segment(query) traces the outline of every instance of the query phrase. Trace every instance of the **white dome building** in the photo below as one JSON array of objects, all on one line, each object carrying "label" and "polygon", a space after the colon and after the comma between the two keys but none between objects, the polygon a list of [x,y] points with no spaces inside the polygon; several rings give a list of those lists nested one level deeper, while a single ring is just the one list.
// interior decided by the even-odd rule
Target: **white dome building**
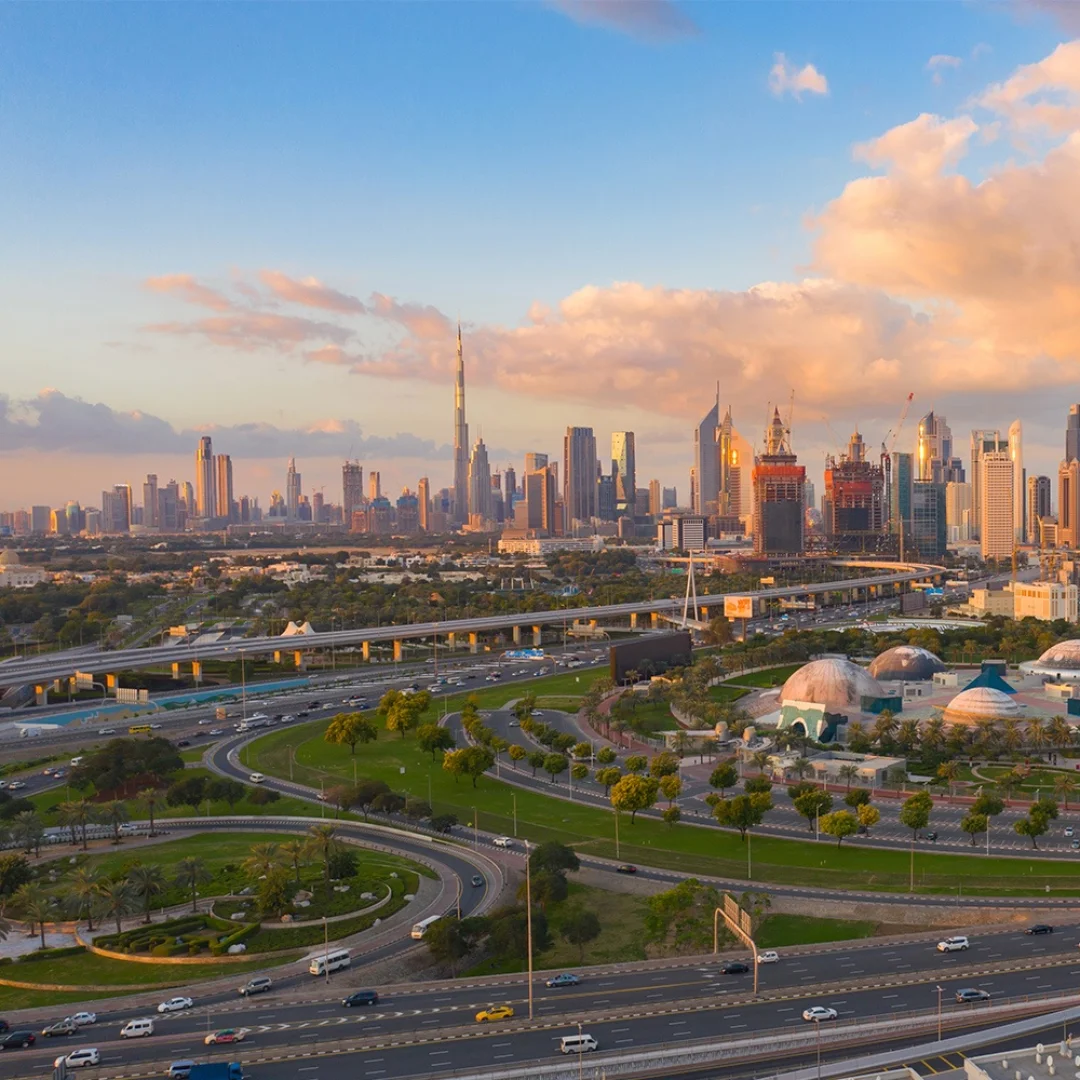
[{"label": "white dome building", "polygon": [[1052,680],[1066,682],[1080,682],[1080,639],[1071,639],[1056,643],[1041,655],[1037,661],[1027,661],[1020,665],[1021,670],[1029,674],[1036,674]]},{"label": "white dome building", "polygon": [[863,698],[880,698],[886,696],[886,690],[867,670],[847,660],[837,659],[823,659],[808,663],[791,675],[782,688],[780,696],[782,702],[789,701],[809,702],[835,709],[859,709]]},{"label": "white dome building", "polygon": [[0,554],[0,588],[31,588],[40,583],[47,580],[49,575],[42,567],[22,564],[21,560],[17,552],[12,549],[5,549]]},{"label": "white dome building", "polygon": [[884,651],[870,663],[869,672],[876,679],[885,682],[931,681],[934,674],[945,670],[945,664],[937,655],[923,648],[909,645],[899,645]]},{"label": "white dome building", "polygon": [[1008,693],[989,687],[978,686],[963,691],[953,698],[944,711],[943,718],[946,723],[974,724],[978,720],[988,719],[999,720],[1019,718],[1024,715],[1022,706]]}]

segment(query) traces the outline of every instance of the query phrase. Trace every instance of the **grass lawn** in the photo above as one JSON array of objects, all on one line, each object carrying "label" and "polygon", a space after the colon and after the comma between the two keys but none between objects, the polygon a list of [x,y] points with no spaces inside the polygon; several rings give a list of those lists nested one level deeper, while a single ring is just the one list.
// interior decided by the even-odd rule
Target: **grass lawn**
[{"label": "grass lawn", "polygon": [[723,704],[734,702],[751,693],[751,689],[721,684],[709,688],[709,697],[716,702]]},{"label": "grass lawn", "polygon": [[873,937],[877,924],[871,921],[844,920],[782,914],[773,914],[765,917],[758,929],[755,939],[759,949],[772,948]]},{"label": "grass lawn", "polygon": [[677,729],[678,725],[673,716],[668,702],[662,701],[650,702],[642,699],[633,711],[631,718],[631,725],[634,731],[641,735],[652,736],[659,732]]},{"label": "grass lawn", "polygon": [[537,698],[536,707],[541,710],[546,709],[575,713],[581,708],[582,696],[543,696]]},{"label": "grass lawn", "polygon": [[[574,846],[581,852],[671,869],[688,874],[714,874],[746,880],[747,849],[736,833],[681,824],[671,829],[658,820],[643,818],[631,825],[627,816],[620,817],[620,850],[616,853],[614,814],[600,808],[555,799],[483,776],[474,787],[468,779],[457,781],[417,747],[415,740],[382,731],[376,742],[357,748],[357,775],[385,780],[395,791],[431,800],[435,814],[454,813],[461,822],[472,822],[475,807],[480,829],[538,840],[556,839]],[[908,852],[792,840],[756,835],[752,839],[753,881],[906,892],[908,885]],[[1050,885],[1056,895],[1080,895],[1080,862],[919,852],[915,856],[915,891],[947,893],[962,885],[965,893],[1030,895]],[[247,765],[269,774],[288,776],[288,747],[295,749],[295,780],[318,786],[320,779],[351,779],[353,766],[348,749],[327,744],[321,736],[329,721],[325,719],[268,734],[248,745],[242,753]]]},{"label": "grass lawn", "polygon": [[207,745],[186,748],[180,751],[181,759],[186,763],[196,763],[201,762],[204,752],[209,747]]},{"label": "grass lawn", "polygon": [[795,663],[742,674],[736,674],[727,679],[723,685],[738,686],[754,688],[770,688],[782,685],[790,675],[805,665],[801,663]]},{"label": "grass lawn", "polygon": [[[1063,775],[1078,779],[1075,769],[1056,769],[1045,766],[1033,766],[1025,781],[1016,791],[1033,796],[1039,789],[1048,797],[1053,797],[1054,781]],[[1014,770],[1014,765],[986,765],[978,767],[981,774],[994,780]],[[1079,792],[1074,792],[1070,797],[1070,803],[1080,803]],[[984,780],[971,774],[972,781],[977,784],[986,782]]]}]

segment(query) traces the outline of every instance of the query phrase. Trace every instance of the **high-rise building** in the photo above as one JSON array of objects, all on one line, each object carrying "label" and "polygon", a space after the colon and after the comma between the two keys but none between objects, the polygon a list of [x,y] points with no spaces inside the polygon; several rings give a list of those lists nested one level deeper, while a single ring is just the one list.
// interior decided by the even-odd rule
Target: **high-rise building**
[{"label": "high-rise building", "polygon": [[342,467],[342,481],[343,497],[342,506],[343,516],[346,523],[350,522],[354,512],[363,508],[363,468],[358,461],[345,461]]},{"label": "high-rise building", "polygon": [[915,463],[917,480],[940,482],[964,482],[965,476],[962,461],[954,456],[952,432],[945,418],[931,411],[919,421],[917,426]]},{"label": "high-rise building", "polygon": [[1058,523],[1057,538],[1060,546],[1074,549],[1080,546],[1080,458],[1061,462],[1058,473]]},{"label": "high-rise building", "polygon": [[313,493],[311,503],[311,520],[316,523],[325,523],[326,519],[326,506],[323,490],[319,490]]},{"label": "high-rise building", "polygon": [[35,505],[31,507],[31,532],[36,535],[45,535],[49,533],[52,508],[46,505]]},{"label": "high-rise building", "polygon": [[[618,515],[617,509],[616,486],[616,476],[600,475],[597,480],[597,516],[603,521],[614,521]],[[630,513],[624,516],[632,517],[634,512],[632,507]]]},{"label": "high-rise building", "polygon": [[982,476],[981,461],[985,453],[1007,451],[1007,443],[1001,437],[998,430],[976,429],[971,432],[971,454],[972,516],[974,532],[973,539],[978,539],[982,520]]},{"label": "high-rise building", "polygon": [[517,498],[517,483],[516,470],[511,466],[507,466],[503,473],[504,491],[505,516],[508,521],[512,518],[514,506]]},{"label": "high-rise building", "polygon": [[651,479],[648,487],[649,497],[649,515],[655,517],[659,516],[662,508],[661,495],[661,487],[659,479]]},{"label": "high-rise building", "polygon": [[765,451],[756,458],[752,477],[754,501],[754,549],[756,554],[800,554],[804,551],[805,509],[805,467],[797,464],[797,458],[790,448],[789,435],[776,408],[767,432]]},{"label": "high-rise building", "polygon": [[215,517],[225,523],[235,522],[236,518],[236,510],[233,491],[233,474],[231,456],[226,454],[218,454],[215,459],[216,498]]},{"label": "high-rise building", "polygon": [[476,441],[469,461],[468,480],[468,519],[470,524],[479,527],[492,520],[491,473],[487,451],[483,440],[480,436]]},{"label": "high-rise building", "polygon": [[469,437],[465,403],[465,382],[461,328],[459,322],[457,338],[457,357],[455,391],[454,424],[454,521],[459,524],[466,522],[469,512]]},{"label": "high-rise building", "polygon": [[915,477],[915,459],[913,454],[893,451],[890,461],[890,488],[889,492],[890,506],[889,513],[890,531],[901,536],[910,531],[912,507],[912,487]]},{"label": "high-rise building", "polygon": [[426,532],[431,531],[431,516],[432,510],[429,478],[425,476],[418,480],[417,497],[418,526],[421,531]]},{"label": "high-rise building", "polygon": [[1065,442],[1065,461],[1080,460],[1080,404],[1074,404],[1070,406],[1067,423]]},{"label": "high-rise building", "polygon": [[197,500],[196,500],[193,486],[190,481],[186,481],[180,484],[179,490],[182,501],[185,514],[187,518],[192,518],[197,516]]},{"label": "high-rise building", "polygon": [[285,498],[286,518],[291,521],[299,520],[300,515],[299,511],[302,494],[302,475],[297,471],[294,458],[290,457],[288,463],[285,490]]},{"label": "high-rise building", "polygon": [[525,454],[525,473],[535,472],[548,466],[549,462],[549,456],[545,453],[530,452]]},{"label": "high-rise building", "polygon": [[556,499],[556,482],[554,472],[551,466],[545,466],[532,472],[526,473],[524,479],[524,503],[519,509],[515,524],[517,528],[551,536],[558,534],[555,511]]},{"label": "high-rise building", "polygon": [[158,484],[156,474],[148,474],[143,485],[143,528],[160,528],[158,517]]},{"label": "high-rise building", "polygon": [[1027,500],[1026,513],[1026,530],[1027,542],[1031,544],[1039,544],[1041,540],[1039,524],[1041,519],[1050,516],[1051,510],[1051,482],[1049,477],[1042,475],[1028,477],[1026,483]]},{"label": "high-rise building", "polygon": [[662,497],[661,510],[676,508],[678,506],[677,487],[664,487],[662,491]]},{"label": "high-rise building", "polygon": [[568,427],[564,440],[564,459],[563,500],[567,526],[574,521],[587,522],[597,516],[596,453],[596,442],[593,429],[589,427]]},{"label": "high-rise building", "polygon": [[1022,544],[1026,539],[1025,516],[1026,507],[1025,500],[1025,473],[1023,465],[1022,440],[1022,425],[1018,418],[1010,426],[1008,434],[1009,455],[1013,466],[1013,512],[1014,540],[1016,544]]},{"label": "high-rise building", "polygon": [[180,531],[181,527],[180,518],[181,506],[180,489],[178,483],[171,479],[168,484],[158,490],[158,508],[156,517],[159,530],[165,533],[174,533]]},{"label": "high-rise building", "polygon": [[717,513],[722,518],[731,519],[739,517],[743,514],[743,473],[740,449],[737,443],[742,440],[734,428],[730,405],[717,429],[716,437],[718,456],[718,492]]},{"label": "high-rise building", "polygon": [[878,465],[866,460],[865,445],[860,433],[856,430],[851,437],[846,454],[837,459],[830,454],[825,458],[825,495],[823,505],[823,528],[833,550],[849,552],[882,550],[887,524],[887,512],[883,469]]},{"label": "high-rise building", "polygon": [[614,432],[611,439],[612,477],[614,488],[614,511],[616,515],[634,515],[636,500],[636,470],[635,437],[634,432]]},{"label": "high-rise building", "polygon": [[195,498],[194,515],[189,502],[187,514],[203,519],[214,517],[217,502],[216,491],[216,478],[214,470],[212,440],[208,435],[200,438],[196,455]]},{"label": "high-rise building", "polygon": [[112,491],[102,491],[102,532],[110,534],[121,534],[130,532],[131,518],[131,498],[130,485],[115,485]]},{"label": "high-rise building", "polygon": [[1014,514],[1014,463],[1007,447],[1000,450],[984,451],[980,459],[980,530],[981,552],[985,559],[1011,559],[1015,543]]},{"label": "high-rise building", "polygon": [[369,501],[373,501],[382,497],[381,482],[381,473],[376,470],[369,471]]},{"label": "high-rise building", "polygon": [[708,515],[717,513],[720,487],[720,470],[717,437],[719,426],[719,388],[716,402],[694,430],[694,457],[691,476],[691,502],[695,514]]},{"label": "high-rise building", "polygon": [[78,501],[69,501],[65,506],[64,511],[67,527],[67,532],[71,535],[77,535],[82,531],[85,526],[85,515]]},{"label": "high-rise building", "polygon": [[951,542],[960,542],[969,541],[972,536],[972,496],[971,485],[966,482],[951,482],[946,485],[946,523],[948,530],[948,537]]},{"label": "high-rise building", "polygon": [[916,480],[912,485],[911,512],[911,528],[905,531],[905,556],[910,557],[913,551],[922,559],[937,559],[942,557],[947,549],[947,533],[946,483],[931,480],[921,481]]},{"label": "high-rise building", "polygon": [[505,506],[502,490],[502,474],[493,471],[490,482],[491,492],[491,520],[499,524],[504,523],[506,519]]}]

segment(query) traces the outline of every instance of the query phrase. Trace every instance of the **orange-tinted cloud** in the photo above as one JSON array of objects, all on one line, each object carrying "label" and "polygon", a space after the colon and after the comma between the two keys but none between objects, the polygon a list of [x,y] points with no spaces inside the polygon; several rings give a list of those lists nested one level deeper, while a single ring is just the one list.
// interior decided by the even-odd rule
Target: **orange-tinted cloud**
[{"label": "orange-tinted cloud", "polygon": [[189,303],[221,311],[228,310],[232,305],[226,297],[212,288],[201,283],[190,274],[172,274],[148,278],[144,284],[148,290],[159,293],[175,295]]},{"label": "orange-tinted cloud", "polygon": [[784,53],[776,53],[774,59],[774,64],[769,73],[769,84],[771,92],[778,98],[787,93],[800,100],[803,94],[828,95],[828,85],[826,77],[810,62],[800,69],[789,63]]},{"label": "orange-tinted cloud", "polygon": [[364,314],[367,309],[365,304],[358,299],[326,286],[315,277],[309,277],[301,281],[290,278],[282,272],[274,270],[264,270],[259,273],[260,279],[276,298],[302,306],[322,309],[344,314]]},{"label": "orange-tinted cloud", "polygon": [[298,344],[315,341],[328,341],[342,343],[352,336],[351,330],[330,323],[262,312],[235,311],[227,315],[211,317],[190,322],[173,322],[148,325],[145,329],[154,333],[202,337],[213,344],[248,352],[267,347],[289,352]]},{"label": "orange-tinted cloud", "polygon": [[646,40],[666,40],[697,35],[700,31],[696,24],[670,0],[548,0],[549,6],[561,12],[580,24],[600,26]]}]

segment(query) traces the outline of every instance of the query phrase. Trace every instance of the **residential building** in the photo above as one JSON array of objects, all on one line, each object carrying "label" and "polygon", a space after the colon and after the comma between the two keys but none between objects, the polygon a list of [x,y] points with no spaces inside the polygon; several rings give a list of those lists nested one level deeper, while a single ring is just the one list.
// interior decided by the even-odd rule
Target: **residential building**
[{"label": "residential building", "polygon": [[237,517],[233,489],[233,473],[231,456],[226,454],[218,454],[215,459],[216,493],[216,507],[214,516],[223,523],[235,522]]},{"label": "residential building", "polygon": [[949,542],[963,542],[972,540],[972,487],[968,482],[951,482],[946,484],[946,521]]},{"label": "residential building", "polygon": [[1026,483],[1027,500],[1026,513],[1026,539],[1029,544],[1039,544],[1041,539],[1039,525],[1041,519],[1050,517],[1051,511],[1051,483],[1049,477],[1041,475],[1028,477]]},{"label": "residential building", "polygon": [[175,533],[183,529],[180,518],[181,510],[180,488],[176,480],[170,480],[168,484],[158,490],[158,503],[156,515],[157,526],[162,533]]},{"label": "residential building", "polygon": [[216,478],[214,470],[212,440],[208,435],[200,438],[196,456],[195,497],[194,514],[190,501],[187,508],[189,517],[208,519],[214,516],[217,502],[216,493]]},{"label": "residential building", "polygon": [[346,523],[351,522],[353,513],[358,510],[363,509],[364,502],[363,489],[363,466],[357,461],[346,461],[342,465],[342,487],[343,495],[342,508],[343,518]]},{"label": "residential building", "polygon": [[635,437],[634,432],[614,432],[611,439],[612,479],[614,487],[614,516],[634,516],[636,504],[636,470]]},{"label": "residential building", "polygon": [[143,485],[143,527],[149,529],[160,529],[158,510],[158,479],[156,474],[148,474]]},{"label": "residential building", "polygon": [[753,471],[754,512],[753,517],[754,552],[763,555],[801,554],[805,549],[805,467],[798,465],[796,456],[790,448],[789,435],[776,408],[766,435],[766,451],[756,458]]},{"label": "residential building", "polygon": [[980,459],[980,531],[981,551],[984,559],[1011,559],[1015,543],[1014,520],[1014,463],[1008,447],[997,450],[983,452]]},{"label": "residential building", "polygon": [[589,427],[568,427],[564,440],[564,482],[563,494],[564,512],[568,521],[578,521],[587,522],[597,516],[596,453],[596,442],[593,429]]},{"label": "residential building", "polygon": [[405,488],[399,497],[396,506],[396,533],[403,535],[414,535],[420,531],[418,496]]},{"label": "residential building", "polygon": [[131,520],[131,506],[130,487],[126,485],[115,485],[112,491],[102,491],[102,532],[109,534],[122,534],[130,532]]},{"label": "residential building", "polygon": [[515,517],[515,523],[518,529],[545,535],[555,535],[557,528],[555,517],[556,485],[553,470],[549,465],[525,474],[525,496],[524,503]]}]

